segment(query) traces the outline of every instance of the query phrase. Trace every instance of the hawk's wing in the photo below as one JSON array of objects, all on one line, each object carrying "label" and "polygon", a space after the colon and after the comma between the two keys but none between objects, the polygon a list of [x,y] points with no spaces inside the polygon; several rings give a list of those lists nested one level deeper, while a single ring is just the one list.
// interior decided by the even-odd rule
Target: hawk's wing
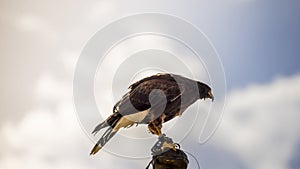
[{"label": "hawk's wing", "polygon": [[[115,105],[114,112],[118,112],[122,114],[123,116],[132,114],[147,110],[151,107],[151,109],[158,108],[158,109],[164,106],[168,103],[172,102],[179,98],[180,98],[183,89],[179,88],[178,84],[174,80],[170,81],[169,79],[163,79],[158,78],[160,79],[153,79],[141,82],[136,86],[134,84],[134,88],[132,88],[132,90],[122,97],[122,99]],[[161,92],[156,92],[150,93],[155,89],[160,91]]]},{"label": "hawk's wing", "polygon": [[138,86],[142,83],[150,80],[162,80],[171,81],[175,82],[175,80],[172,75],[173,74],[169,74],[159,73],[158,74],[144,78],[134,83],[127,88],[132,90]]}]

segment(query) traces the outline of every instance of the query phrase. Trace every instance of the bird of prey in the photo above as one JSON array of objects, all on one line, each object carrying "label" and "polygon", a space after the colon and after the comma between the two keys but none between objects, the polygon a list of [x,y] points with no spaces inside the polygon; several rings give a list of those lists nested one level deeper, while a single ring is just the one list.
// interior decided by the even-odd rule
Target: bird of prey
[{"label": "bird of prey", "polygon": [[[114,136],[119,129],[130,127],[135,124],[148,124],[148,128],[151,133],[160,136],[162,135],[161,129],[163,123],[168,121],[177,116],[179,116],[192,104],[199,99],[204,99],[209,98],[213,100],[214,98],[210,87],[202,82],[197,81],[175,74],[159,73],[136,82],[129,87],[130,90],[116,103],[113,109],[113,114],[111,115],[104,121],[97,126],[92,133],[95,134],[102,129],[106,127],[109,127],[90,152],[91,155],[95,154]],[[152,92],[154,91],[161,91],[159,92]]]}]

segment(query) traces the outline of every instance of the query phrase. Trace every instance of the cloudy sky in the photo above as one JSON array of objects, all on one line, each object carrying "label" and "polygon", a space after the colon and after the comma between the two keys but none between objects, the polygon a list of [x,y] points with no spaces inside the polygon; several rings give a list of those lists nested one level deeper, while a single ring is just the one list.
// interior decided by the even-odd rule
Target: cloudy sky
[{"label": "cloudy sky", "polygon": [[[0,154],[0,168],[10,169],[55,168],[134,168],[143,168],[150,159],[123,158],[104,151],[93,157],[87,155],[93,144],[78,121],[73,102],[72,84],[76,61],[85,45],[96,32],[113,21],[125,16],[146,12],[157,12],[177,16],[184,19],[198,27],[212,42],[218,53],[225,69],[227,87],[226,104],[221,123],[215,133],[208,142],[200,145],[198,135],[192,132],[185,141],[181,142],[182,147],[196,156],[203,168],[258,169],[300,169],[300,126],[299,122],[300,82],[300,50],[299,46],[300,42],[300,2],[295,0],[282,1],[276,0],[259,1],[255,0],[191,1],[143,1],[139,0],[121,1],[108,0],[104,1],[44,1],[30,0],[26,1],[2,0],[0,4],[0,36],[0,66],[2,81],[1,87],[0,128],[1,149]],[[200,108],[206,109],[211,105],[205,101]],[[191,168],[195,167],[195,161],[191,158]],[[138,132],[132,131],[131,135],[137,137]]]}]

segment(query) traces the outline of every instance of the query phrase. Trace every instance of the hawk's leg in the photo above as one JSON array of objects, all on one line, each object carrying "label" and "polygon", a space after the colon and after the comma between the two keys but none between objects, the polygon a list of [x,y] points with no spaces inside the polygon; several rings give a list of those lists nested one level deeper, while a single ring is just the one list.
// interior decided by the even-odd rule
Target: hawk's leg
[{"label": "hawk's leg", "polygon": [[162,132],[161,131],[162,125],[166,116],[164,115],[166,114],[162,114],[161,116],[156,119],[153,120],[148,123],[148,128],[151,133],[160,136],[158,137],[162,136]]},{"label": "hawk's leg", "polygon": [[172,140],[167,139],[168,141],[164,140],[168,137],[164,137],[166,136],[161,132],[162,124],[164,121],[165,116],[164,115],[159,118],[153,121],[148,124],[148,128],[151,133],[159,136],[159,139],[163,140],[163,146],[162,144],[163,149],[167,148],[172,149],[175,151],[178,149],[176,149],[177,145],[175,144],[174,144]]},{"label": "hawk's leg", "polygon": [[148,125],[148,128],[151,133],[156,135],[161,136],[162,133],[161,132],[162,124],[157,124],[154,120],[152,123],[151,121]]}]

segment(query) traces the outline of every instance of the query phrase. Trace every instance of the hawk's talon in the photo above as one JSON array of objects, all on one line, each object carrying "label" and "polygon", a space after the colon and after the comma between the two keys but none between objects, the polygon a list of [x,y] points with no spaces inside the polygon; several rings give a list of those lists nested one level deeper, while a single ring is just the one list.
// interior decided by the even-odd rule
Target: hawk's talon
[{"label": "hawk's talon", "polygon": [[177,148],[177,144],[176,144],[172,142],[173,143],[164,142],[162,146],[162,150],[164,151],[166,149],[171,149],[175,151],[176,153],[177,149],[176,146]]},{"label": "hawk's talon", "polygon": [[168,137],[164,134],[162,133],[158,138],[158,140],[154,146],[153,146],[151,150],[152,154],[152,155],[156,155],[162,153],[171,149],[176,152],[177,152],[179,148],[180,150],[180,145],[178,143],[174,143],[172,139]]}]

